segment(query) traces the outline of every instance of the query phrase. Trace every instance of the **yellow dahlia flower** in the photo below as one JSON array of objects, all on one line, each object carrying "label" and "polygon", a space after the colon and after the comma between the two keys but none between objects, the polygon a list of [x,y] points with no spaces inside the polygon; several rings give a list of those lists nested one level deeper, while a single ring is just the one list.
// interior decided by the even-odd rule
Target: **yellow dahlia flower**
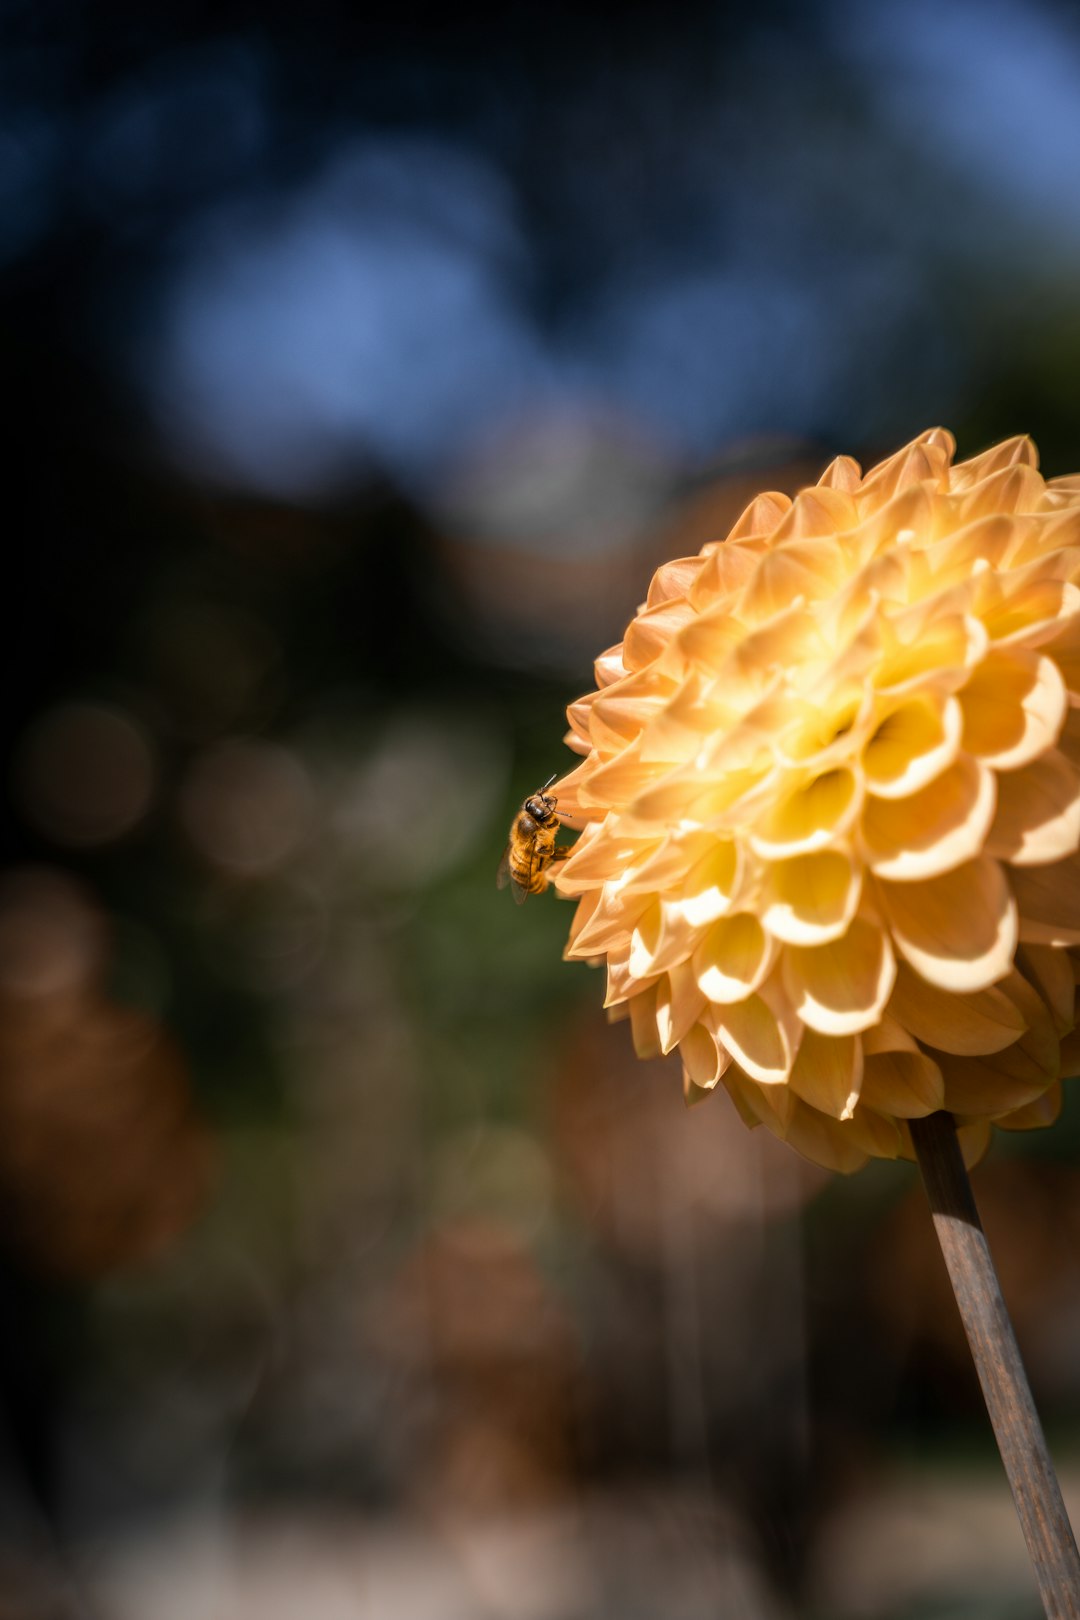
[{"label": "yellow dahlia flower", "polygon": [[724,540],[661,567],[622,642],[595,661],[596,690],[569,707],[569,743],[585,760],[556,786],[560,810],[585,824],[573,852],[552,877],[559,893],[579,899],[566,955],[607,964],[607,1008],[630,1019],[639,1054],[680,1051],[690,1101],[723,1084],[748,1125],[764,1124],[814,1161],[847,1172],[872,1156],[913,1157],[908,1120],[944,1107],[956,1113],[969,1160],[983,1151],[993,1124],[1019,1129],[1052,1122],[1075,1044],[1080,925],[1080,476],[1043,481],[1032,441],[1018,437],[957,465],[951,435],[933,429],[867,474],[843,456],[797,497],[758,495]]}]

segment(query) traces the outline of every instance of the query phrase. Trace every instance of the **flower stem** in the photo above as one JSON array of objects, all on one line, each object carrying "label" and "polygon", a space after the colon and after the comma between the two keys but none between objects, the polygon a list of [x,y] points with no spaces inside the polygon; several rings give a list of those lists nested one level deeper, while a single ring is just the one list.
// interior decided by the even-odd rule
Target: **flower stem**
[{"label": "flower stem", "polygon": [[940,1112],[911,1122],[911,1134],[939,1240],[1012,1493],[1043,1606],[1049,1620],[1077,1620],[1080,1615],[1080,1558],[979,1216],[950,1113]]}]

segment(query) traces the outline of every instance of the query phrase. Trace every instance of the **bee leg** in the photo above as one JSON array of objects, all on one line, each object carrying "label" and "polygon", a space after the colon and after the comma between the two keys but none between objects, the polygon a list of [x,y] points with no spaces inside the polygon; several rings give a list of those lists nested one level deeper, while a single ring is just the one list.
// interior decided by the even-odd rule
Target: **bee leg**
[{"label": "bee leg", "polygon": [[556,846],[552,853],[552,858],[553,862],[564,860],[572,854],[575,846],[572,845],[568,846]]}]

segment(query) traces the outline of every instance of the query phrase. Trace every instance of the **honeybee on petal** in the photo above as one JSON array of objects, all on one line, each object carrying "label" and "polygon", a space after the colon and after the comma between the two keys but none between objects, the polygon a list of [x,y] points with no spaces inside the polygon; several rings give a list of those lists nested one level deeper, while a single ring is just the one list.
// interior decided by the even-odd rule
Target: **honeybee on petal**
[{"label": "honeybee on petal", "polygon": [[571,853],[571,847],[556,846],[555,838],[561,822],[556,810],[557,798],[546,791],[556,777],[552,776],[540,791],[526,799],[511,825],[509,839],[498,870],[497,884],[500,889],[510,882],[515,902],[521,904],[531,894],[543,892],[548,883],[548,868],[554,863],[564,859]]}]

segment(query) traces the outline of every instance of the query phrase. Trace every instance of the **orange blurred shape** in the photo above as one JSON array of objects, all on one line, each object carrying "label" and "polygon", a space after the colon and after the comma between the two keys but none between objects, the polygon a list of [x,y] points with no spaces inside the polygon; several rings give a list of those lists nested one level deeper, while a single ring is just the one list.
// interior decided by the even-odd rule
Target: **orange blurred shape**
[{"label": "orange blurred shape", "polygon": [[762,1129],[749,1135],[725,1095],[691,1111],[684,1106],[680,1067],[676,1059],[643,1061],[635,1057],[628,1030],[588,1014],[575,1027],[553,1080],[553,1150],[581,1216],[614,1248],[638,1260],[667,1265],[671,1255],[672,1232],[686,1231],[692,1215],[699,1238],[711,1232],[718,1241],[738,1225],[793,1214],[830,1180],[828,1176]]},{"label": "orange blurred shape", "polygon": [[578,1363],[573,1331],[563,1308],[521,1241],[493,1222],[471,1218],[443,1225],[408,1256],[380,1304],[371,1333],[381,1353],[411,1377],[404,1396],[414,1402],[417,1427],[410,1479],[426,1507],[440,1513],[468,1513],[532,1504],[563,1492],[569,1468]]},{"label": "orange blurred shape", "polygon": [[100,978],[106,954],[106,923],[102,914],[78,883],[46,867],[26,867],[6,872],[0,879],[0,996],[8,1006],[8,1018],[17,1018],[20,1005],[25,1004],[38,1015],[61,1019]]},{"label": "orange blurred shape", "polygon": [[0,888],[0,1238],[31,1265],[56,1274],[88,1277],[149,1256],[181,1231],[192,1218],[207,1188],[210,1140],[195,1115],[184,1060],[161,1027],[146,1015],[107,1001],[97,986],[103,955],[104,922],[90,900],[71,881],[46,870],[28,869],[7,876]]}]

